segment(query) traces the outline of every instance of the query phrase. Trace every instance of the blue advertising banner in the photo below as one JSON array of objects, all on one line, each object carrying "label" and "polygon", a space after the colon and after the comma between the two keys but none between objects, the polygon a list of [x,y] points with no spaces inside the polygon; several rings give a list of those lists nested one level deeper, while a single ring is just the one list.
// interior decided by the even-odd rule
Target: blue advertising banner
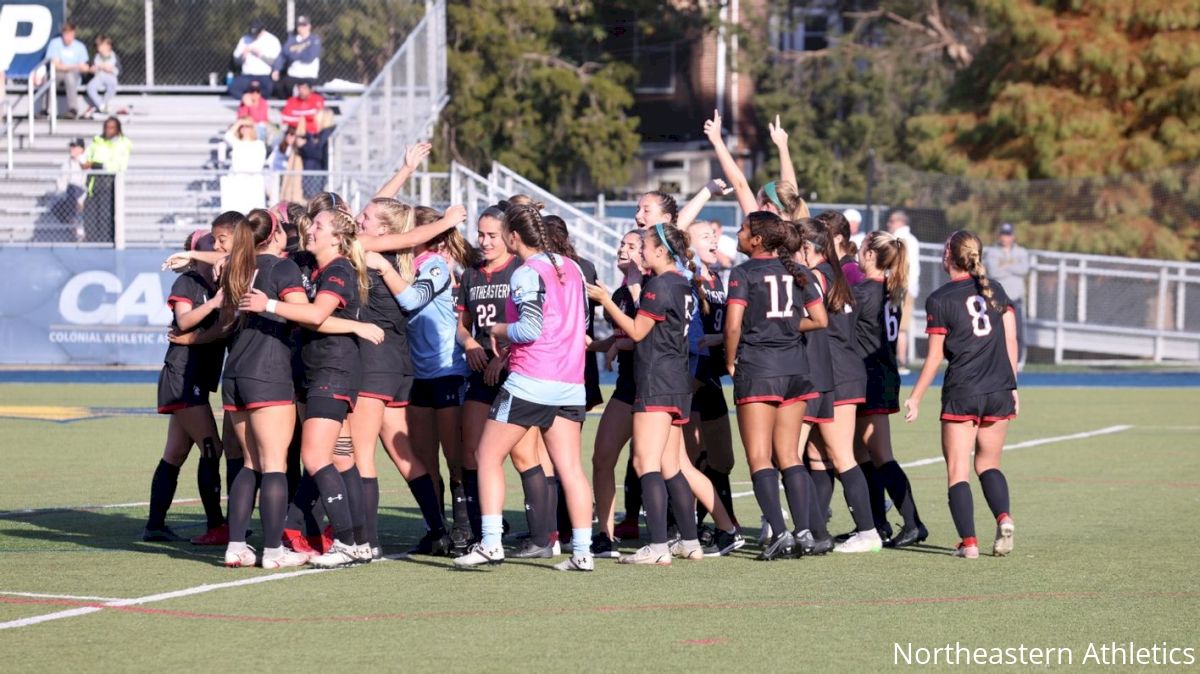
[{"label": "blue advertising banner", "polygon": [[9,275],[9,290],[0,295],[0,363],[52,365],[161,365],[168,344],[166,336],[172,315],[166,303],[177,274],[159,271],[163,260],[173,251],[161,250],[63,249],[30,249],[0,248],[0,267]]},{"label": "blue advertising banner", "polygon": [[0,71],[5,72],[11,77],[22,78],[27,77],[43,58],[48,44],[53,37],[57,36],[65,17],[65,0],[0,0]]}]

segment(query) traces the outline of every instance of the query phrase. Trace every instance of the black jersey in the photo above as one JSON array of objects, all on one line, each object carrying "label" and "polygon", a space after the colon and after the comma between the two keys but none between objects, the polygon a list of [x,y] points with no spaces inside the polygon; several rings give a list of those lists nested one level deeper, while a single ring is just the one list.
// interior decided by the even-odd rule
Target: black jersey
[{"label": "black jersey", "polygon": [[457,292],[457,310],[463,312],[468,320],[468,332],[483,346],[489,358],[494,356],[491,350],[491,340],[487,338],[486,329],[505,321],[505,308],[510,292],[510,283],[513,272],[522,265],[522,260],[514,254],[503,267],[489,272],[482,265],[466,269],[463,273]]},{"label": "black jersey", "polygon": [[[229,353],[225,363],[225,376],[246,378],[272,382],[279,381],[292,381],[290,332],[287,321],[279,317],[260,314],[242,316],[229,342]],[[304,292],[300,270],[292,260],[261,253],[256,259],[257,272],[253,287],[265,293],[269,299],[282,300],[287,294]]]},{"label": "black jersey", "polygon": [[690,394],[692,378],[689,367],[688,331],[696,308],[692,285],[684,276],[676,272],[669,272],[649,278],[641,290],[638,314],[652,318],[656,323],[648,335],[637,344],[635,352],[635,377],[637,396],[643,399],[666,395]]},{"label": "black jersey", "polygon": [[[352,264],[345,257],[336,257],[324,267],[314,269],[311,276],[312,288],[309,292],[311,301],[322,295],[329,295],[337,299],[338,305],[331,316],[351,320],[358,320],[361,306],[359,298],[357,274]],[[356,336],[349,334],[324,334],[305,328],[302,332],[303,343],[302,354],[304,366],[308,372],[324,368],[353,372],[357,372],[359,355]]]},{"label": "black jersey", "polygon": [[[633,351],[619,351],[617,357],[617,376],[618,382],[627,384],[633,387],[635,364],[635,355]],[[635,318],[638,312],[638,307],[628,286],[621,286],[612,294],[612,301],[628,317]],[[628,337],[625,333],[613,324],[613,336],[618,339]],[[609,318],[610,326],[613,322]]]},{"label": "black jersey", "polygon": [[[223,339],[193,347],[170,343],[164,358],[164,363],[186,378],[210,391],[215,391],[220,381],[224,349]],[[209,301],[218,290],[209,279],[196,271],[187,271],[178,277],[172,286],[167,305],[174,311],[175,305],[182,302],[190,305],[194,309]],[[214,310],[192,330],[211,330],[219,321],[219,310]],[[177,330],[179,326],[173,317],[171,327]]]},{"label": "black jersey", "polygon": [[[361,320],[377,325],[385,332],[384,342],[380,347],[388,352],[384,363],[373,363],[365,351],[363,361],[364,367],[387,367],[388,372],[411,375],[412,371],[407,335],[408,329],[408,317],[400,308],[393,295],[379,274],[373,272],[368,275],[370,280],[367,303],[361,310]],[[395,253],[382,254],[395,267]],[[379,355],[372,351],[369,355],[373,357]],[[366,344],[359,344],[361,349]]]},{"label": "black jersey", "polygon": [[[705,335],[719,335],[723,333],[727,296],[726,289],[719,274],[716,270],[709,270],[709,275],[707,279],[703,279],[702,289],[709,304],[709,313],[702,316]],[[723,343],[708,347],[708,375],[716,380],[728,374],[725,365],[725,352]]]},{"label": "black jersey", "polygon": [[821,301],[821,296],[810,273],[809,282],[801,289],[776,256],[754,257],[731,270],[727,295],[727,305],[744,305],[741,339],[737,348],[737,369],[740,375],[768,377],[808,374],[810,367],[803,348],[799,324],[808,306]]},{"label": "black jersey", "polygon": [[[860,312],[854,304],[845,304],[841,312],[828,311],[828,328],[823,331],[828,338],[833,380],[839,383],[864,379],[868,376],[861,358],[855,350],[856,335],[855,326]],[[823,278],[822,288],[827,289],[832,286],[835,271],[828,261],[817,264],[814,271]]]},{"label": "black jersey", "polygon": [[[598,274],[595,265],[585,258],[580,258],[575,262],[579,265],[584,283],[591,285],[595,285],[598,279]],[[587,319],[586,334],[590,337],[594,338],[594,332],[595,310],[598,305],[593,301],[589,299],[587,302],[587,310],[588,314]],[[590,355],[587,360],[593,360]]]},{"label": "black jersey", "polygon": [[1013,306],[999,283],[991,283],[997,310],[992,308],[980,293],[973,278],[968,276],[950,281],[932,293],[926,301],[927,333],[945,335],[944,352],[948,365],[943,384],[942,400],[979,396],[1016,388],[1016,380],[1007,351],[1005,328],[1002,319],[1004,312],[1013,310]]},{"label": "black jersey", "polygon": [[896,348],[899,331],[901,306],[897,306],[889,299],[884,280],[864,279],[860,284],[853,286],[859,317],[855,325],[855,351],[862,360],[869,378],[877,378],[884,373],[898,373]]}]

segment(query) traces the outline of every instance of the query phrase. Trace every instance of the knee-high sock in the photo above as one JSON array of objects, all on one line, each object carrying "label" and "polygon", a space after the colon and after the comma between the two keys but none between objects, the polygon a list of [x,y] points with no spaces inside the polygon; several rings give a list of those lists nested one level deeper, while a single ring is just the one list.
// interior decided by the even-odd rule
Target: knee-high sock
[{"label": "knee-high sock", "polygon": [[452,512],[453,522],[457,525],[461,523],[465,523],[469,525],[469,515],[464,482],[459,481],[452,478],[450,482],[450,489],[452,500]]},{"label": "knee-high sock", "polygon": [[751,475],[754,494],[764,516],[772,528],[772,535],[777,536],[788,530],[782,513],[779,492],[779,472],[774,468],[766,468],[755,472]]},{"label": "knee-high sock", "polygon": [[366,517],[365,524],[365,535],[368,543],[374,548],[381,547],[378,529],[378,515],[380,496],[378,478],[368,478],[362,477],[363,489],[363,500]]},{"label": "knee-high sock", "polygon": [[636,523],[643,506],[642,483],[635,470],[631,451],[627,462],[624,483],[624,494],[625,520],[631,519]]},{"label": "knee-high sock", "polygon": [[[717,497],[725,508],[732,521],[736,524],[737,520],[734,511],[734,507],[729,473],[720,471],[711,467],[706,467],[704,473],[712,483]],[[698,522],[702,519],[698,515]],[[701,506],[698,505],[698,511]]]},{"label": "knee-high sock", "polygon": [[226,522],[220,501],[222,489],[220,470],[221,459],[213,438],[204,438],[201,442],[201,450],[197,470],[197,487],[206,517],[207,528],[212,529]]},{"label": "knee-high sock", "polygon": [[482,539],[481,509],[479,502],[478,470],[463,468],[462,473],[463,478],[462,490],[466,514],[474,538]]},{"label": "knee-high sock", "polygon": [[146,526],[150,528],[161,528],[165,526],[165,518],[174,497],[177,487],[180,468],[161,459],[152,477],[149,513]]},{"label": "knee-high sock", "polygon": [[982,491],[993,515],[998,521],[1002,516],[1010,514],[1009,490],[1005,476],[999,469],[989,469],[979,475]]},{"label": "knee-high sock", "polygon": [[547,482],[547,478],[541,465],[537,465],[520,473],[521,482],[524,494],[524,502],[528,526],[532,542],[537,545],[543,547],[549,544],[549,534],[547,513],[550,490]]},{"label": "knee-high sock", "polygon": [[255,503],[255,498],[261,475],[249,468],[243,468],[237,475],[229,492],[229,509],[230,541],[244,543],[247,528]]},{"label": "knee-high sock", "polygon": [[442,506],[437,497],[436,486],[432,478],[428,473],[407,482],[409,489],[418,505],[427,528],[430,532],[445,535],[446,531],[443,516]]},{"label": "knee-high sock", "polygon": [[666,517],[668,496],[666,484],[660,472],[647,472],[640,477],[642,498],[646,513],[646,520],[650,535],[651,543],[665,545],[668,540]]},{"label": "knee-high sock", "polygon": [[[816,540],[824,539],[829,537],[826,515],[827,509],[819,503],[817,484],[813,474],[817,471],[808,471],[806,478],[809,484],[809,512],[807,526]],[[821,475],[820,479],[824,480],[826,475]],[[797,527],[801,526],[798,522]]]},{"label": "knee-high sock", "polygon": [[[244,465],[244,460],[241,456],[237,458],[230,458],[225,460],[225,491],[227,495],[232,491],[232,485],[237,475],[242,469]],[[228,508],[228,504],[225,506]]]},{"label": "knee-high sock", "polygon": [[698,540],[698,532],[695,513],[695,496],[681,470],[666,482],[671,505],[680,534],[683,540],[688,541]]},{"label": "knee-high sock", "polygon": [[831,470],[814,470],[809,471],[814,484],[817,510],[812,515],[813,519],[819,519],[824,523],[828,522],[835,479],[835,473]]},{"label": "knee-high sock", "polygon": [[786,496],[794,523],[797,531],[809,528],[807,524],[811,518],[810,512],[812,501],[810,490],[812,486],[812,481],[804,464],[800,464],[783,470],[782,477]]},{"label": "knee-high sock", "polygon": [[860,467],[856,466],[838,475],[841,481],[845,500],[854,520],[856,531],[872,531],[875,526],[870,504],[870,497],[866,480]]},{"label": "knee-high sock", "polygon": [[553,513],[554,521],[553,526],[559,533],[560,540],[565,540],[573,531],[570,520],[569,511],[563,485],[556,475],[547,478],[553,489]]},{"label": "knee-high sock", "polygon": [[920,524],[919,516],[916,508],[911,486],[905,472],[897,462],[893,460],[877,468],[877,475],[895,504],[903,519],[905,528],[914,528]]},{"label": "knee-high sock", "polygon": [[260,516],[263,528],[263,549],[276,548],[281,545],[282,530],[285,522],[288,502],[287,495],[287,475],[282,472],[270,472],[262,474],[261,491],[259,501]]},{"label": "knee-high sock", "polygon": [[879,474],[873,463],[869,461],[858,465],[862,472],[866,482],[868,490],[871,514],[875,527],[882,527],[887,523],[885,508],[884,485]]},{"label": "knee-high sock", "polygon": [[975,531],[973,513],[973,499],[969,483],[964,481],[956,483],[948,489],[948,498],[950,511],[958,534],[961,539],[975,539]]},{"label": "knee-high sock", "polygon": [[366,543],[366,512],[364,500],[362,476],[355,465],[347,470],[340,473],[345,490],[352,523],[354,538],[359,543]]},{"label": "knee-high sock", "polygon": [[346,494],[346,488],[341,475],[332,464],[325,466],[312,476],[317,486],[320,497],[333,530],[335,539],[347,545],[353,545],[357,544],[354,534],[353,520],[350,511],[349,499]]},{"label": "knee-high sock", "polygon": [[303,531],[306,536],[315,536],[320,534],[321,530],[320,518],[316,515],[316,510],[319,504],[319,496],[317,486],[311,475],[305,472],[301,477],[288,508],[287,523],[287,528]]}]

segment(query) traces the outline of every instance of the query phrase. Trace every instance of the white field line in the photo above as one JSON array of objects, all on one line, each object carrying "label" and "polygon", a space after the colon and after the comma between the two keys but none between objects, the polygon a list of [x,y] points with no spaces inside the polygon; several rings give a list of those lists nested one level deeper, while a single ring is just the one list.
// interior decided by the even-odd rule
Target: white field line
[{"label": "white field line", "polygon": [[[1055,436],[1025,441],[1003,447],[1004,452],[1056,443],[1089,438],[1104,435],[1119,433],[1132,429],[1133,425],[1116,425],[1095,430],[1060,436]],[[944,458],[940,456],[900,463],[901,468],[919,467],[944,462]],[[732,493],[732,497],[736,498],[754,495],[752,491]]]},{"label": "white field line", "polygon": [[33,598],[62,599],[80,601],[91,601],[106,602],[117,601],[120,599],[108,597],[86,596],[75,595],[55,594],[34,593],[22,592],[0,591],[0,595],[9,596]]},{"label": "white field line", "polygon": [[[68,512],[78,510],[94,510],[140,508],[148,507],[150,505],[148,501],[134,502],[110,504],[98,504],[24,509],[5,511],[0,511],[0,517]],[[188,499],[177,499],[172,501],[171,506],[201,503],[200,498],[190,498]],[[224,495],[221,500],[226,501]]]},{"label": "white field line", "polygon": [[326,569],[307,569],[298,571],[261,576],[222,583],[200,585],[190,588],[135,598],[110,600],[98,606],[89,606],[70,609],[47,614],[14,620],[0,623],[0,630],[23,627],[51,621],[99,612],[108,607],[120,607],[146,604],[205,593],[222,589],[252,585],[319,573],[329,571]]}]

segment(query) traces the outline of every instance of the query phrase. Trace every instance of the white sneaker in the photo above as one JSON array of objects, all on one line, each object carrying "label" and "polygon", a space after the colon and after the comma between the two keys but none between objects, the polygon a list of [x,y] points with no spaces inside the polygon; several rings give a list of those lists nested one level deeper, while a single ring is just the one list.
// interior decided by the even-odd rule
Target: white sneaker
[{"label": "white sneaker", "polygon": [[329,551],[324,554],[312,558],[308,561],[311,565],[320,568],[336,568],[358,563],[360,561],[358,555],[357,546],[350,546],[337,540],[335,540]]},{"label": "white sneaker", "polygon": [[996,556],[1006,556],[1012,552],[1013,548],[1013,541],[1015,526],[1011,517],[1006,517],[1001,521],[997,523],[996,534],[993,547],[993,554]]},{"label": "white sneaker", "polygon": [[563,555],[562,548],[560,542],[557,539],[553,541],[551,548],[552,553],[554,556]]},{"label": "white sneaker", "polygon": [[468,567],[481,565],[485,564],[490,565],[500,565],[504,560],[504,550],[502,546],[497,546],[494,548],[485,548],[482,543],[476,543],[469,548],[467,553],[454,559],[453,563],[457,567]]},{"label": "white sneaker", "polygon": [[977,559],[979,556],[979,550],[978,546],[974,544],[968,545],[964,543],[960,543],[953,553],[953,557],[969,559]]},{"label": "white sneaker", "polygon": [[262,558],[262,568],[267,569],[274,569],[303,566],[309,562],[308,554],[298,553],[281,546],[280,548],[272,549],[265,549]]},{"label": "white sneaker", "polygon": [[882,548],[882,540],[877,531],[873,529],[867,531],[857,532],[844,541],[834,547],[834,552],[849,553],[879,552]]},{"label": "white sneaker", "polygon": [[355,546],[355,552],[359,562],[362,563],[371,563],[374,559],[371,547],[369,543],[363,543]]},{"label": "white sneaker", "polygon": [[649,545],[645,545],[638,549],[634,553],[623,555],[617,560],[619,564],[649,565],[668,566],[673,562],[669,551],[661,554],[653,551]]},{"label": "white sneaker", "polygon": [[246,544],[239,549],[233,549],[232,545],[225,551],[224,565],[231,568],[240,567],[254,567],[256,564],[256,557],[254,549]]},{"label": "white sneaker", "polygon": [[554,568],[561,571],[576,571],[589,572],[594,571],[594,558],[591,554],[582,556],[572,556],[565,560],[559,563],[554,565]]},{"label": "white sneaker", "polygon": [[689,547],[682,539],[673,543],[669,547],[669,551],[673,557],[686,560],[697,561],[704,559],[704,554],[703,550],[698,543],[693,547]]}]

